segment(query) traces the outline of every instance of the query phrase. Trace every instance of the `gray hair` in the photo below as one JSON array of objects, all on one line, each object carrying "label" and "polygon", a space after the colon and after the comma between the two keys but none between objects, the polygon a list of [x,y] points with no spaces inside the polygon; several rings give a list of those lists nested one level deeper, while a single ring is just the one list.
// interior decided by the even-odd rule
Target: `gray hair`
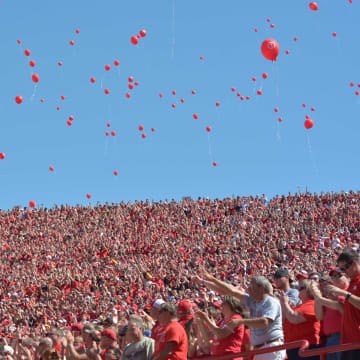
[{"label": "gray hair", "polygon": [[263,276],[253,276],[252,278],[258,286],[262,286],[264,289],[266,294],[271,294],[272,290],[272,286],[268,279]]},{"label": "gray hair", "polygon": [[135,323],[138,328],[144,329],[144,324],[142,320],[139,316],[132,316],[129,320],[129,324],[128,322],[129,326],[131,323]]}]

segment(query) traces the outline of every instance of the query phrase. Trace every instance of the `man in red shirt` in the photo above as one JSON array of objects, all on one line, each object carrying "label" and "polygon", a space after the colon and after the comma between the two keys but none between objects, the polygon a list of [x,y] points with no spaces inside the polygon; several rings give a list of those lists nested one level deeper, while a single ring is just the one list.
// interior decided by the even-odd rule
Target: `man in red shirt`
[{"label": "man in red shirt", "polygon": [[160,307],[164,302],[162,299],[158,299],[152,302],[149,312],[149,313],[152,318],[155,322],[155,323],[151,331],[151,337],[155,342],[156,344],[157,340],[157,336],[160,331],[161,331],[162,325],[159,323],[158,318],[159,309]]},{"label": "man in red shirt", "polygon": [[194,317],[191,312],[192,304],[189,300],[185,299],[178,303],[177,307],[177,311],[178,321],[184,328],[185,330],[189,323],[191,323],[194,318]]},{"label": "man in red shirt", "polygon": [[[339,296],[344,296],[345,300],[342,320],[341,333],[341,344],[360,342],[360,333],[359,329],[360,323],[360,261],[358,253],[356,251],[349,249],[345,249],[342,254],[340,254],[337,260],[339,269],[347,275],[351,280],[349,287],[346,291],[332,285],[328,285],[326,288],[331,294]],[[341,359],[344,360],[356,360],[360,359],[360,350],[353,350],[351,351],[343,352]]]},{"label": "man in red shirt", "polygon": [[155,350],[153,360],[187,360],[188,342],[186,333],[184,329],[176,320],[177,311],[174,305],[170,303],[165,303],[160,306],[158,317],[160,323],[163,327],[161,331],[158,335],[157,340],[155,343]]}]

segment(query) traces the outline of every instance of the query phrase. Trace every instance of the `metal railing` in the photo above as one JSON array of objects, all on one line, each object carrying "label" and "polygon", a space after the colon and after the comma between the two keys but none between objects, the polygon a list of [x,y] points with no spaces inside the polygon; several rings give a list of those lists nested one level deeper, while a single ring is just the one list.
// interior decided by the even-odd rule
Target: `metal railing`
[{"label": "metal railing", "polygon": [[314,349],[308,349],[310,343],[306,340],[300,340],[298,341],[291,342],[281,345],[264,348],[256,349],[249,351],[232,354],[217,356],[212,356],[200,359],[203,360],[230,360],[238,358],[244,358],[254,360],[254,357],[257,355],[292,349],[299,348],[299,356],[305,358],[318,355],[320,358],[320,360],[326,360],[326,355],[330,353],[334,353],[352,350],[360,349],[360,343],[352,343],[327,347],[323,347]]}]

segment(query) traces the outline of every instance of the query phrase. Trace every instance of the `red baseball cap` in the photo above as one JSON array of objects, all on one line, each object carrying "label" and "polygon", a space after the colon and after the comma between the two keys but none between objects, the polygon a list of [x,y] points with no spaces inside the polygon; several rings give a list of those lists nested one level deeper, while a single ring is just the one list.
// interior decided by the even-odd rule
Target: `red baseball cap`
[{"label": "red baseball cap", "polygon": [[180,302],[179,303],[177,306],[177,312],[180,314],[184,314],[188,312],[189,312],[192,307],[192,305],[190,301],[185,299]]},{"label": "red baseball cap", "polygon": [[116,341],[117,337],[117,336],[114,330],[110,329],[106,329],[102,331],[100,335],[103,337],[106,337],[112,340]]}]

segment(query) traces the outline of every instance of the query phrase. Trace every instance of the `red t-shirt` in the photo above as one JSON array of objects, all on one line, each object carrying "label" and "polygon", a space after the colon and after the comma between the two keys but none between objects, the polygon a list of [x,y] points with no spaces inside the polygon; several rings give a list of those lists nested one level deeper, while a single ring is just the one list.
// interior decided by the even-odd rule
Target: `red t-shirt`
[{"label": "red t-shirt", "polygon": [[[360,321],[360,310],[351,305],[349,301],[345,301],[342,319],[341,334],[341,344],[349,343],[360,342],[360,333],[359,329]],[[351,280],[348,290],[350,292],[356,296],[360,297],[360,274]]]},{"label": "red t-shirt", "polygon": [[243,343],[242,341],[241,351],[244,352],[246,351],[245,345],[251,345],[250,331],[249,327],[248,329],[245,329],[244,332]]},{"label": "red t-shirt", "polygon": [[157,341],[157,337],[159,333],[160,333],[162,329],[162,325],[157,321],[156,321],[151,331],[151,337],[155,342],[156,343]]},{"label": "red t-shirt", "polygon": [[[233,330],[232,334],[222,339],[218,339],[216,335],[213,335],[212,354],[214,356],[229,354],[234,353],[238,353],[242,351],[242,345],[244,334],[244,325],[240,325]],[[234,319],[243,319],[240,315],[236,314],[227,319],[221,319],[217,324],[218,327],[223,328],[230,322]],[[237,360],[242,360],[242,358],[237,358]]]},{"label": "red t-shirt", "polygon": [[303,303],[297,306],[292,310],[299,312],[306,320],[305,322],[298,324],[292,324],[286,319],[283,327],[285,339],[285,342],[288,342],[305,339],[309,341],[310,344],[319,344],[320,336],[320,322],[316,318],[314,306],[314,300],[308,300]]},{"label": "red t-shirt", "polygon": [[171,321],[165,328],[163,327],[161,331],[157,335],[157,340],[155,343],[155,349],[153,357],[154,357],[160,353],[168,342],[176,342],[177,346],[172,353],[168,358],[168,360],[187,360],[188,342],[186,333],[183,327],[176,321]]}]

